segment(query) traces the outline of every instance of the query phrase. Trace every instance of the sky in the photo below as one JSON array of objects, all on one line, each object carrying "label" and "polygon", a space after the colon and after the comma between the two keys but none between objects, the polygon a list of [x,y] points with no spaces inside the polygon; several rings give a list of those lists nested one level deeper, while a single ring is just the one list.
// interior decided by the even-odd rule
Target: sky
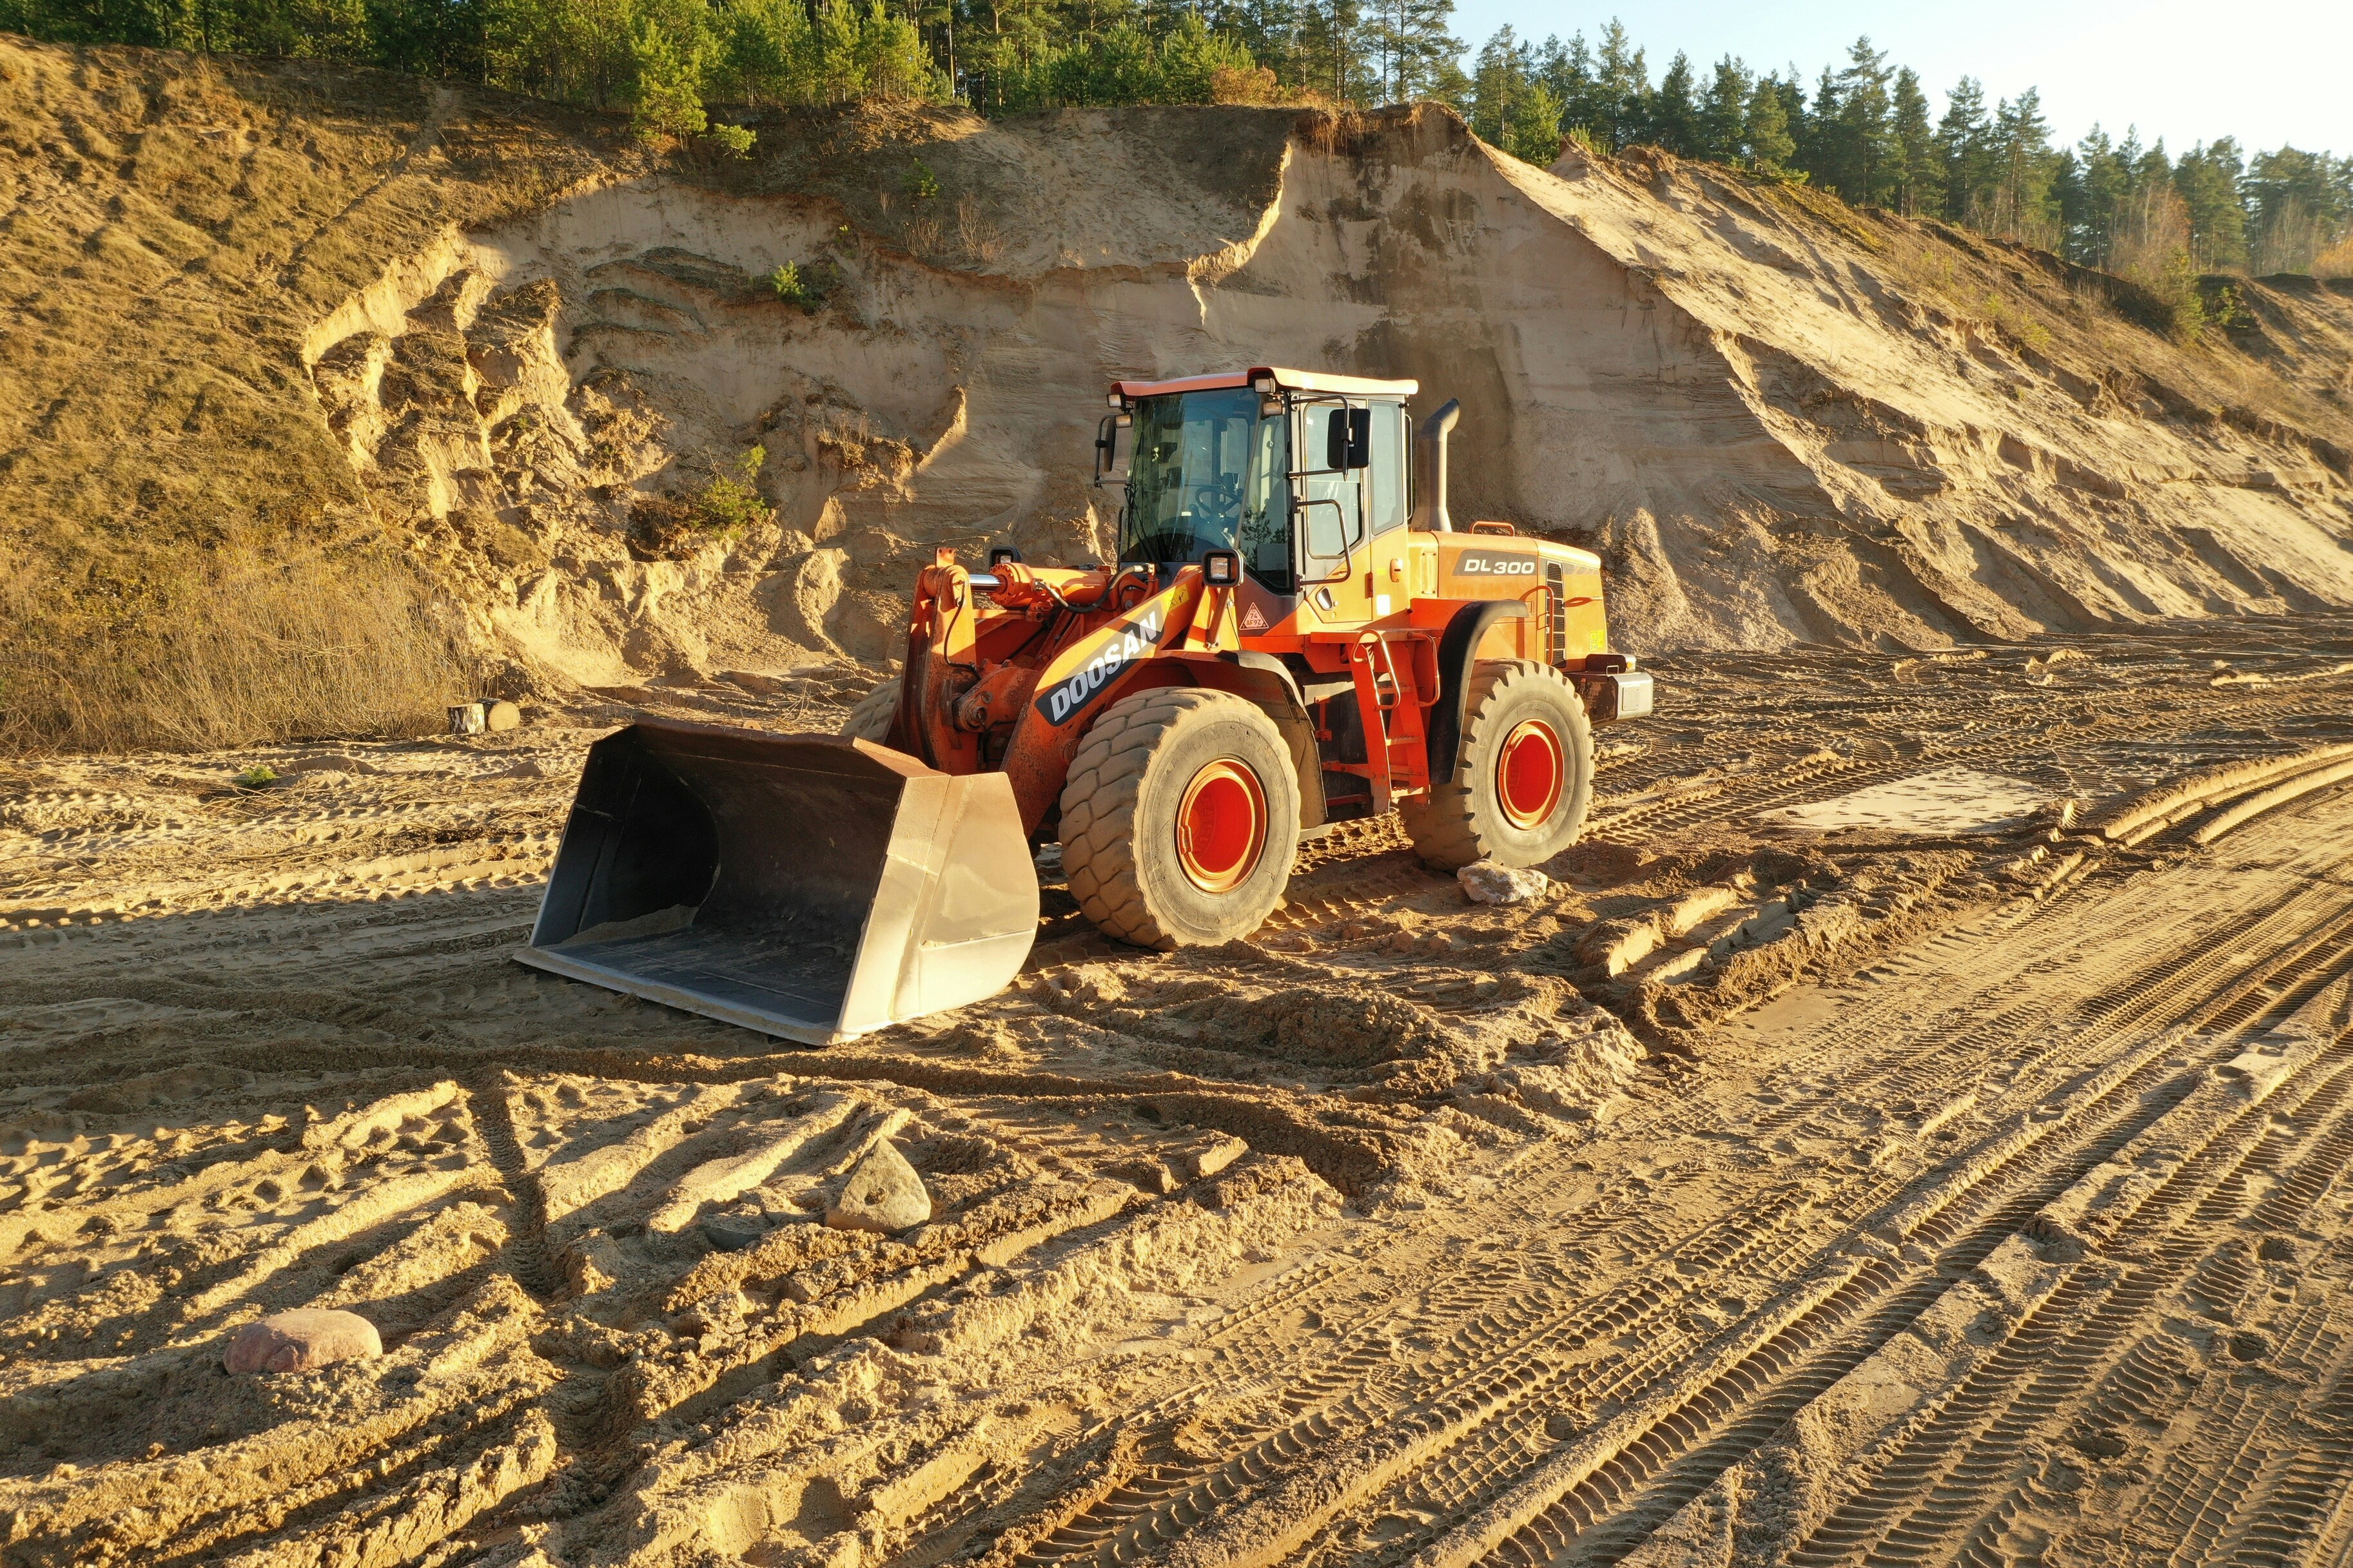
[{"label": "sky", "polygon": [[2297,147],[2353,156],[2353,0],[2157,0],[2144,4],[2099,4],[2085,0],[1973,0],[1930,5],[1833,0],[1770,6],[1731,0],[1661,0],[1647,5],[1560,4],[1556,0],[1457,0],[1454,31],[1472,51],[1504,23],[1533,40],[1582,31],[1591,43],[1614,15],[1646,54],[1654,82],[1679,48],[1690,54],[1704,82],[1707,65],[1729,51],[1760,72],[1798,64],[1810,86],[1825,63],[1841,63],[1855,37],[1867,33],[1895,64],[1917,69],[1938,116],[1950,86],[1964,74],[1982,80],[1989,102],[2036,87],[2056,141],[2073,142],[2096,122],[2119,141],[2128,124],[2178,153],[2198,142],[2235,135],[2244,148]]}]

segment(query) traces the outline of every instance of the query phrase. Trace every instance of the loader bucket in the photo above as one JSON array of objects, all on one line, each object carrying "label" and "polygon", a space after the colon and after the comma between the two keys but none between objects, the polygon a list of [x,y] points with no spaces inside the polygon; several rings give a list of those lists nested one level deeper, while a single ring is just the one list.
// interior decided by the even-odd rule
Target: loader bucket
[{"label": "loader bucket", "polygon": [[825,1044],[997,994],[1016,975],[1034,940],[1040,896],[1009,782],[1000,773],[951,776],[868,742],[649,720],[613,733],[591,748],[523,963],[786,1038]]}]

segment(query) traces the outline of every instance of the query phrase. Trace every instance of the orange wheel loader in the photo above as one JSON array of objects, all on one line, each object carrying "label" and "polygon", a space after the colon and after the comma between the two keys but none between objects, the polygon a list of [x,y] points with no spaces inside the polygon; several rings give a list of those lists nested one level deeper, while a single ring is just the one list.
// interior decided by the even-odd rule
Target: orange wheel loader
[{"label": "orange wheel loader", "polygon": [[1112,387],[1095,445],[1096,483],[1121,491],[1118,560],[1084,571],[1030,566],[1004,546],[976,573],[944,549],[915,583],[903,671],[860,703],[837,738],[643,720],[592,747],[524,963],[794,1039],[827,1043],[994,994],[1013,978],[1032,945],[1039,908],[1032,847],[1059,840],[1070,892],[1090,920],[1115,939],[1155,949],[1224,942],[1250,933],[1277,907],[1302,837],[1326,824],[1396,810],[1422,859],[1447,871],[1482,858],[1515,868],[1542,862],[1576,840],[1590,800],[1593,724],[1650,712],[1651,677],[1608,645],[1599,557],[1487,521],[1455,530],[1447,512],[1447,440],[1460,410],[1450,401],[1412,432],[1406,407],[1417,384],[1264,368]]}]

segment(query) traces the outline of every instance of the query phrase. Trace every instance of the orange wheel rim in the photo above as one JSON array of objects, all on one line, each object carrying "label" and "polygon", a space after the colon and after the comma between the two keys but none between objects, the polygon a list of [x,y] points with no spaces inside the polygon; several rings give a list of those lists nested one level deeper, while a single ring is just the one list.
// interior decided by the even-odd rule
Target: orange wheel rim
[{"label": "orange wheel rim", "polygon": [[1505,818],[1515,826],[1531,829],[1549,819],[1563,795],[1565,783],[1564,750],[1555,731],[1541,720],[1526,720],[1513,729],[1505,738],[1497,766],[1498,796]]},{"label": "orange wheel rim", "polygon": [[1254,773],[1244,764],[1223,758],[1200,769],[1187,784],[1176,815],[1176,850],[1187,878],[1205,892],[1223,893],[1248,879],[1260,862],[1267,842],[1268,816],[1264,790]]}]

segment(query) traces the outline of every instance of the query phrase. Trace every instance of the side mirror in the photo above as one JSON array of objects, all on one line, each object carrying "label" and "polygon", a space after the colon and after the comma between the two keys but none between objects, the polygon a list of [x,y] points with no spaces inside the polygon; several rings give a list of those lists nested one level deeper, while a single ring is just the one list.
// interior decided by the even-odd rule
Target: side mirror
[{"label": "side mirror", "polygon": [[1360,469],[1370,466],[1372,410],[1367,407],[1334,409],[1327,428],[1325,468],[1335,470]]}]

